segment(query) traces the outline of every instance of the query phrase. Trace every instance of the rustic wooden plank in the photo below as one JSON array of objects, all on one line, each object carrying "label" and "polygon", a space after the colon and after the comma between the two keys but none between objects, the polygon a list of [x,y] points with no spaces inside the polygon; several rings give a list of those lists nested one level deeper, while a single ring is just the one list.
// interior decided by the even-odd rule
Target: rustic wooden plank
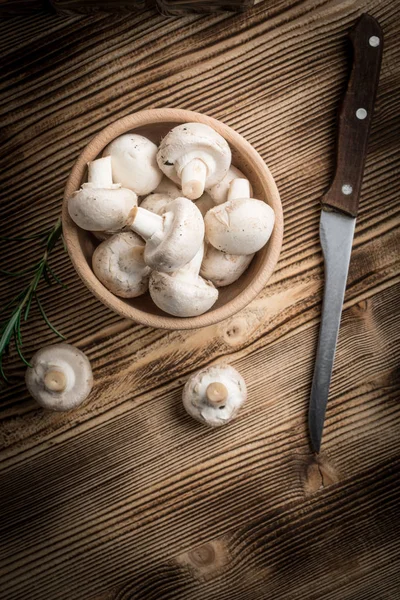
[{"label": "rustic wooden plank", "polygon": [[[76,435],[72,441],[59,440],[52,450],[26,460],[2,477],[2,537],[4,544],[1,560],[5,573],[3,581],[6,590],[22,590],[34,576],[44,597],[62,597],[66,588],[72,595],[75,591],[68,582],[72,570],[75,584],[80,590],[93,591],[94,578],[102,586],[129,575],[132,561],[141,570],[144,546],[152,559],[181,552],[183,543],[190,548],[229,531],[239,522],[248,522],[255,510],[262,512],[277,509],[289,502],[301,502],[314,490],[305,430],[304,404],[307,398],[312,370],[312,353],[307,348],[314,346],[317,331],[314,324],[312,338],[305,329],[240,358],[235,363],[250,383],[250,400],[242,415],[230,428],[208,431],[189,420],[179,405],[181,386],[176,380],[171,388],[131,402],[129,410]],[[375,342],[389,337],[395,321],[386,307],[398,297],[398,286],[375,295],[371,301],[351,308],[345,314],[334,376],[324,442],[330,452],[322,457],[322,466],[331,469],[333,481],[353,481],[364,468],[379,468],[381,461],[398,455],[399,407],[396,401],[399,380],[396,370],[400,355],[389,344]],[[110,554],[116,557],[107,576],[103,561],[92,557]],[[351,359],[354,355],[362,357],[363,368],[357,367]],[[288,367],[284,372],[280,367],[282,355],[286,357]],[[83,543],[87,551],[87,558],[81,554]],[[223,510],[214,511],[213,506],[224,506]],[[68,520],[58,517],[68,513]],[[298,347],[305,349],[299,356]]]},{"label": "rustic wooden plank", "polygon": [[[88,405],[69,415],[44,413],[28,396],[21,379],[10,388],[1,384],[0,425],[0,587],[7,600],[47,600],[91,598],[105,600],[153,598],[237,600],[321,598],[332,600],[394,599],[400,592],[396,519],[399,423],[399,219],[398,192],[400,177],[398,102],[400,58],[398,7],[388,0],[369,0],[367,7],[384,28],[385,45],[380,86],[367,163],[321,458],[316,462],[309,453],[306,431],[306,408],[311,381],[322,290],[322,260],[318,240],[319,200],[332,177],[336,110],[347,79],[345,34],[365,6],[355,1],[315,0],[296,3],[277,0],[259,3],[249,14],[200,16],[169,20],[147,12],[129,17],[53,17],[15,18],[0,23],[1,173],[4,196],[1,205],[3,233],[38,232],[58,216],[64,182],[79,151],[96,132],[116,118],[145,107],[180,106],[209,113],[237,129],[257,148],[275,175],[282,196],[286,228],[281,260],[268,286],[250,306],[228,321],[196,332],[155,331],[119,319],[94,299],[81,283],[60,247],[52,262],[70,288],[44,291],[44,304],[55,325],[90,356],[94,369],[96,385]],[[187,418],[180,404],[181,387],[190,372],[223,357],[235,363],[249,383],[250,397],[239,419],[225,429],[210,432]],[[32,243],[19,246],[2,243],[2,262],[10,269],[36,258],[38,248]],[[23,336],[28,354],[54,339],[34,312]],[[18,289],[18,282],[1,279],[0,304]],[[5,366],[16,379],[23,371],[13,354]]]}]

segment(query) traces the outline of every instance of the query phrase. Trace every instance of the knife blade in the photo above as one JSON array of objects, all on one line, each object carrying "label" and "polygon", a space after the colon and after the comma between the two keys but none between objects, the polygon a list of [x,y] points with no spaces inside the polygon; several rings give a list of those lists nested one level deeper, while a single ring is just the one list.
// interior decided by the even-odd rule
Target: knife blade
[{"label": "knife blade", "polygon": [[309,406],[308,420],[311,449],[318,454],[320,450],[327,404],[349,267],[369,135],[379,78],[383,46],[383,35],[379,23],[368,14],[363,14],[356,23],[349,35],[353,49],[353,60],[351,74],[339,115],[339,128],[337,144],[337,157],[335,174],[331,186],[321,201],[322,206],[320,222],[320,240],[323,253],[325,278],[321,322]]}]

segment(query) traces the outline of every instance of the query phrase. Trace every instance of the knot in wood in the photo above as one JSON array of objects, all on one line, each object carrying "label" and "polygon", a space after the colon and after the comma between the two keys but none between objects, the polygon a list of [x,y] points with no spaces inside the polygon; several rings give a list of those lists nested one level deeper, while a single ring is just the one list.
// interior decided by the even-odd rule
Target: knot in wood
[{"label": "knot in wood", "polygon": [[199,567],[204,567],[212,565],[215,561],[216,556],[214,547],[211,543],[207,543],[189,552],[189,558],[193,564]]}]

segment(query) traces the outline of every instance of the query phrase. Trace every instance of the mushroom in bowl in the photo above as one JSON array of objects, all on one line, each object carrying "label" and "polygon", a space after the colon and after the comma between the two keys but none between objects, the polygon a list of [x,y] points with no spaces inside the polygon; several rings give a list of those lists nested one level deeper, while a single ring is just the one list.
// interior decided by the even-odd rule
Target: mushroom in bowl
[{"label": "mushroom in bowl", "polygon": [[130,189],[140,196],[148,194],[160,185],[163,175],[157,164],[156,158],[158,147],[152,141],[141,135],[129,133],[120,136],[113,140],[103,151],[103,156],[107,156],[111,157],[113,179],[124,187]]},{"label": "mushroom in bowl", "polygon": [[218,298],[218,291],[211,282],[204,279],[199,275],[204,251],[202,245],[198,252],[190,262],[180,269],[172,273],[163,273],[155,271],[151,274],[149,287],[150,295],[154,302],[160,309],[169,314],[179,317],[191,317],[202,314],[208,310],[214,305]]},{"label": "mushroom in bowl", "polygon": [[249,197],[250,190],[249,183],[246,179],[238,179],[232,181],[227,201],[208,210],[204,218],[206,234],[206,239],[218,250],[235,255],[246,255],[253,254],[265,246],[271,236],[275,221],[274,210],[265,202]]},{"label": "mushroom in bowl", "polygon": [[205,186],[213,186],[223,179],[229,168],[231,161],[231,151],[228,144],[224,138],[212,128],[205,124],[189,122],[173,128],[161,142],[157,157],[159,167],[171,180],[181,185],[183,196],[193,200],[198,199],[204,192]]},{"label": "mushroom in bowl", "polygon": [[[129,115],[110,125],[96,136],[83,151],[72,170],[65,191],[63,210],[63,230],[69,254],[78,273],[89,289],[107,306],[122,316],[148,326],[170,329],[191,329],[210,325],[232,316],[247,305],[264,287],[274,269],[280,252],[283,230],[282,209],[278,191],[266,164],[257,152],[243,137],[226,125],[210,117],[189,111],[178,109],[158,109],[145,111]],[[257,252],[248,268],[237,282],[220,288],[217,302],[205,313],[192,317],[175,317],[162,312],[153,302],[148,294],[133,298],[124,299],[117,296],[107,289],[97,278],[92,270],[91,261],[96,242],[92,234],[81,229],[71,218],[68,211],[69,198],[87,179],[87,164],[102,155],[104,148],[114,139],[126,133],[135,133],[145,136],[156,144],[160,143],[174,127],[189,122],[197,122],[211,127],[225,139],[232,151],[233,164],[239,169],[251,183],[253,190],[252,196],[266,202],[273,208],[276,217],[274,229],[267,245]],[[163,194],[166,190],[163,184],[170,185],[165,177],[153,192]]]},{"label": "mushroom in bowl", "polygon": [[151,268],[145,264],[144,255],[145,243],[140,237],[131,231],[126,231],[115,234],[104,241],[95,249],[92,259],[92,264],[94,272],[98,278],[110,291],[118,296],[125,298],[131,298],[139,296],[147,291]]}]

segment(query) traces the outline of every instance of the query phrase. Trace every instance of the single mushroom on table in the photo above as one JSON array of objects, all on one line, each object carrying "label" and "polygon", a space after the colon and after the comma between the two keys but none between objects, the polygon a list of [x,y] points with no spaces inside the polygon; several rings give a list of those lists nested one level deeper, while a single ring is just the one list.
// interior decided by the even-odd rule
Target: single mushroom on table
[{"label": "single mushroom on table", "polygon": [[201,264],[203,256],[203,245],[192,260],[186,265],[180,269],[172,273],[161,273],[154,270],[150,277],[149,290],[151,297],[156,305],[162,310],[167,313],[179,317],[189,317],[202,314],[211,308],[218,298],[218,291],[210,282],[203,279],[199,274]]},{"label": "single mushroom on table", "polygon": [[81,229],[92,231],[119,231],[127,224],[130,212],[137,204],[137,196],[133,191],[123,188],[118,184],[113,184],[111,169],[111,157],[105,157],[93,161],[88,164],[88,182],[82,184],[80,189],[72,194],[68,201],[68,211],[71,218]]},{"label": "single mushroom on table", "polygon": [[92,257],[92,265],[94,273],[107,289],[118,296],[125,298],[133,298],[145,293],[148,288],[148,283],[151,269],[145,264],[143,256],[145,247],[144,241],[136,234],[131,231],[117,233],[101,243],[95,250]]},{"label": "single mushroom on table", "polygon": [[216,287],[221,287],[229,285],[236,281],[244,272],[248,267],[254,255],[255,254],[243,255],[235,255],[226,253],[216,249],[210,244],[206,244],[205,250],[200,272],[201,276],[206,279],[211,281]]},{"label": "single mushroom on table", "polygon": [[164,208],[162,216],[140,207],[135,207],[130,216],[130,227],[146,241],[144,256],[145,263],[153,269],[162,272],[173,272],[190,262],[203,244],[204,234],[204,223],[201,213],[194,203],[186,198],[181,197],[170,201]]},{"label": "single mushroom on table", "polygon": [[273,209],[263,201],[244,196],[249,191],[248,179],[236,179],[231,182],[231,188],[229,192],[230,200],[214,207],[207,212],[204,219],[206,234],[206,240],[219,250],[234,255],[246,255],[253,254],[259,250],[268,242],[274,226],[275,216]]},{"label": "single mushroom on table", "polygon": [[[239,178],[242,179],[246,179],[244,174],[235,166],[231,165],[227,173],[223,179],[218,183],[211,187],[207,187],[206,190],[209,195],[213,200],[215,204],[221,204],[228,200],[228,194],[232,180]],[[249,197],[253,196],[252,195],[252,188],[249,182],[250,190]]]},{"label": "single mushroom on table", "polygon": [[112,163],[112,170],[114,181],[119,183],[124,187],[134,191],[138,195],[146,195],[153,191],[160,184],[163,175],[157,164],[156,156],[158,146],[142,135],[132,133],[128,133],[120,136],[115,139],[107,145],[103,152],[103,156],[110,156]]},{"label": "single mushroom on table", "polygon": [[93,386],[93,377],[90,363],[85,354],[76,348],[66,343],[59,343],[42,348],[32,357],[31,362],[32,367],[28,367],[25,379],[28,390],[35,400],[44,408],[56,411],[66,411],[76,408],[86,400]]},{"label": "single mushroom on table", "polygon": [[211,187],[218,183],[226,174],[229,168],[231,160],[231,151],[226,140],[209,126],[201,123],[186,123],[175,127],[162,139],[157,155],[157,161],[160,168],[170,179],[182,187],[182,195],[192,200],[200,198],[206,187]]},{"label": "single mushroom on table", "polygon": [[190,416],[199,421],[210,426],[221,426],[232,420],[247,398],[247,388],[244,380],[238,371],[228,364],[218,364],[203,369],[193,374],[185,384],[182,397],[184,407]]}]

